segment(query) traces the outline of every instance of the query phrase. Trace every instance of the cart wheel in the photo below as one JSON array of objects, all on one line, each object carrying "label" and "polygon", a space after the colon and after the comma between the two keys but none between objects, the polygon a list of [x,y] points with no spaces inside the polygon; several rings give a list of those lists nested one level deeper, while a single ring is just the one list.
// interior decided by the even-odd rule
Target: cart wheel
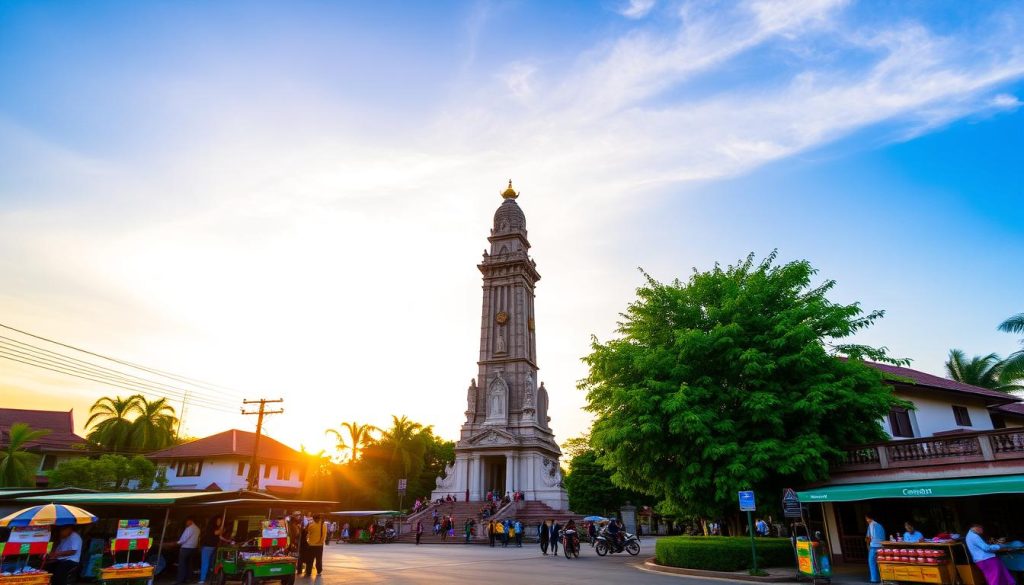
[{"label": "cart wheel", "polygon": [[256,585],[256,579],[254,573],[251,571],[246,571],[243,575],[242,581],[243,585]]}]

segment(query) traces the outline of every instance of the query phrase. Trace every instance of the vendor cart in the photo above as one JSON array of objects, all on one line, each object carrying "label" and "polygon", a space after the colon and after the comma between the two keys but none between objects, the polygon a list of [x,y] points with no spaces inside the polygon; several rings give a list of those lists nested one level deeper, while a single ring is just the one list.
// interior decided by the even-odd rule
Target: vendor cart
[{"label": "vendor cart", "polygon": [[[154,574],[154,567],[144,560],[147,552],[152,546],[152,540],[149,536],[149,520],[141,519],[139,520],[119,520],[117,534],[110,542],[110,558],[114,561],[99,570],[97,581],[100,585],[147,585],[152,581]],[[123,562],[117,562],[120,555],[124,555]],[[133,561],[133,555],[138,557]]]},{"label": "vendor cart", "polygon": [[798,573],[801,578],[809,580],[815,585],[831,583],[832,569],[826,543],[821,540],[819,532],[812,536],[804,522],[795,522],[793,526],[794,534],[794,542]]},{"label": "vendor cart", "polygon": [[984,585],[985,581],[971,561],[965,546],[962,542],[951,540],[943,541],[924,541],[913,543],[885,541],[877,554],[879,570],[883,583],[926,583],[938,585]]},{"label": "vendor cart", "polygon": [[90,513],[74,506],[48,504],[20,510],[0,519],[0,527],[11,527],[11,533],[7,542],[0,544],[0,585],[49,585],[52,575],[40,567],[31,567],[31,559],[35,558],[40,560],[36,564],[43,565],[52,548],[50,540],[50,527],[89,524],[95,522],[97,518]]},{"label": "vendor cart", "polygon": [[51,575],[40,568],[31,566],[30,559],[36,558],[40,559],[51,552],[50,532],[47,527],[13,527],[8,542],[0,543],[0,585],[46,585],[50,583]]},{"label": "vendor cart", "polygon": [[294,585],[297,559],[286,553],[290,542],[287,536],[287,527],[283,521],[264,521],[262,536],[251,540],[240,547],[221,547],[217,549],[215,565],[213,569],[217,585],[223,585],[228,581],[240,581],[245,585],[255,585],[266,581],[279,580],[282,585]]}]

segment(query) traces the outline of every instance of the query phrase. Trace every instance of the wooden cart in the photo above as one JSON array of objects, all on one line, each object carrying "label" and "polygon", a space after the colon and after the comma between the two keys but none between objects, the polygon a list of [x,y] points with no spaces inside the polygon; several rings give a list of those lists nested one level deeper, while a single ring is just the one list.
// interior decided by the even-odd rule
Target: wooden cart
[{"label": "wooden cart", "polygon": [[962,542],[953,541],[943,542],[922,542],[914,543],[885,541],[878,555],[878,563],[880,575],[883,583],[925,583],[937,585],[985,585],[985,579],[971,561],[965,546]]},{"label": "wooden cart", "polygon": [[[0,543],[0,566],[4,565],[4,559],[11,557],[23,557],[36,556],[41,557],[49,554],[53,546],[51,542],[38,541],[36,542],[8,542]],[[51,581],[51,574],[44,571],[38,571],[25,574],[0,575],[0,585],[49,585]]]}]

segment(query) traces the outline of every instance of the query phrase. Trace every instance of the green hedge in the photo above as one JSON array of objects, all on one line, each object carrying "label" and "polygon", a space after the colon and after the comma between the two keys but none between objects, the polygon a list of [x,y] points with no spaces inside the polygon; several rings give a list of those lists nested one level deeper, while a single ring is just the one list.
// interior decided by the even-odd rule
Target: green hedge
[{"label": "green hedge", "polygon": [[[661,565],[698,569],[720,571],[738,571],[751,569],[751,553],[749,537],[725,537],[677,536],[659,538],[656,542],[656,561]],[[758,567],[795,566],[794,554],[790,540],[786,538],[757,538]]]}]

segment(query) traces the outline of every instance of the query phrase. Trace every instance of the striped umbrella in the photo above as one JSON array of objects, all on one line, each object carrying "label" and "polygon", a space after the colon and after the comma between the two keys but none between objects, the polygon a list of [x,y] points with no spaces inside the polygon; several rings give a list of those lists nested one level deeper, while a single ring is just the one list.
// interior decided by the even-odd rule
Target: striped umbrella
[{"label": "striped umbrella", "polygon": [[48,504],[24,509],[0,519],[0,527],[51,526],[60,526],[82,524],[89,524],[97,521],[97,517],[89,512],[77,507],[58,504]]}]

